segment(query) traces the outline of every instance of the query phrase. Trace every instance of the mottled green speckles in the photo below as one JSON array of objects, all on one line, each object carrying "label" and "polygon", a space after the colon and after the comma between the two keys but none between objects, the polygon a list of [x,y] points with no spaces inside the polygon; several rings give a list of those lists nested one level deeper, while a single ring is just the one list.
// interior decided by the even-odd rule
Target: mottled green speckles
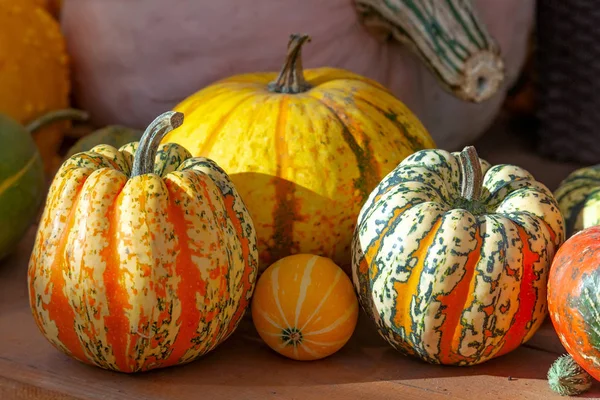
[{"label": "mottled green speckles", "polygon": [[464,365],[483,362],[513,349],[538,328],[546,312],[545,283],[552,256],[564,239],[564,225],[556,201],[546,187],[535,181],[529,173],[514,166],[493,166],[480,159],[484,185],[481,197],[476,204],[461,204],[461,172],[455,154],[436,149],[417,152],[408,157],[382,180],[361,209],[353,243],[353,281],[358,291],[361,304],[377,325],[381,335],[396,348],[406,353],[415,354],[428,362]]},{"label": "mottled green speckles", "polygon": [[585,330],[591,346],[597,349],[600,344],[600,297],[597,289],[600,287],[600,277],[598,273],[592,273],[584,276],[582,280],[580,297],[578,298],[579,307],[574,307],[579,309],[582,315],[582,320],[586,322]]}]

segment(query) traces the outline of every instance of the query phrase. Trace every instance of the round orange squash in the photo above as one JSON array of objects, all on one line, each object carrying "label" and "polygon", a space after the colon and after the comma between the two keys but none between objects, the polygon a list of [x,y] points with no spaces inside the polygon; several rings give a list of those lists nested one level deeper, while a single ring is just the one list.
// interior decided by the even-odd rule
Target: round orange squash
[{"label": "round orange squash", "polygon": [[576,363],[584,369],[597,380],[600,380],[600,299],[598,295],[600,286],[600,225],[594,225],[582,229],[572,235],[558,250],[553,260],[548,279],[548,307],[549,315],[559,339],[567,352],[572,356]]},{"label": "round orange squash", "polygon": [[169,133],[163,141],[181,144],[193,155],[209,157],[227,170],[247,205],[256,225],[259,245],[261,271],[277,260],[288,255],[303,253],[315,254],[330,258],[350,274],[352,233],[361,206],[381,179],[406,157],[419,149],[435,147],[434,141],[413,113],[384,87],[373,81],[348,71],[332,68],[302,69],[301,47],[310,38],[305,35],[292,35],[285,63],[280,73],[259,73],[234,76],[211,85],[184,100],[174,110],[186,114],[186,122],[179,128]]},{"label": "round orange squash", "polygon": [[297,360],[316,360],[332,355],[343,347],[351,337],[357,324],[358,312],[358,301],[350,280],[340,267],[327,258],[309,254],[298,254],[283,258],[273,264],[262,274],[257,283],[251,306],[253,322],[259,334],[268,346],[282,355]]}]

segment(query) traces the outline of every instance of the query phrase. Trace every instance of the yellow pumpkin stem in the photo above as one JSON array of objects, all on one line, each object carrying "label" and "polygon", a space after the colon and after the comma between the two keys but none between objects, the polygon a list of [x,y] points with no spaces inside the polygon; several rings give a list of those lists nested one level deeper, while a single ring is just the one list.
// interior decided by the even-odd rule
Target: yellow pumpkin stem
[{"label": "yellow pumpkin stem", "polygon": [[34,120],[28,124],[25,128],[28,132],[32,133],[36,131],[42,127],[51,123],[62,120],[69,120],[84,121],[89,118],[89,114],[83,110],[73,109],[68,109],[51,111]]},{"label": "yellow pumpkin stem", "polygon": [[483,181],[483,175],[478,155],[475,148],[472,146],[466,146],[459,155],[459,162],[461,170],[461,196],[468,201],[478,201],[481,196]]},{"label": "yellow pumpkin stem", "polygon": [[273,92],[295,94],[307,91],[312,87],[305,79],[303,71],[302,62],[301,51],[303,44],[310,40],[310,36],[303,34],[292,34],[288,43],[288,49],[285,62],[277,78],[268,85],[269,89]]},{"label": "yellow pumpkin stem", "polygon": [[161,141],[167,133],[183,124],[184,118],[184,114],[180,112],[168,111],[159,116],[147,127],[140,140],[138,147],[134,156],[131,177],[152,173],[154,169],[156,154]]}]

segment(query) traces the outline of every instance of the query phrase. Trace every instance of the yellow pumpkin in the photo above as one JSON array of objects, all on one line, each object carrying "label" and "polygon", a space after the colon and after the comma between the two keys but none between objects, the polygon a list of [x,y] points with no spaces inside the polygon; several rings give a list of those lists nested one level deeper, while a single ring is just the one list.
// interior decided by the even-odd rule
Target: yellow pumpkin
[{"label": "yellow pumpkin", "polygon": [[164,138],[163,142],[174,142],[184,146],[195,156],[205,156],[213,159],[225,168],[244,199],[255,222],[259,243],[261,271],[276,260],[292,254],[311,253],[330,258],[349,273],[352,234],[360,208],[376,185],[403,159],[417,150],[435,147],[434,141],[414,114],[383,86],[362,76],[341,69],[321,68],[302,71],[301,46],[310,38],[305,35],[292,35],[288,45],[288,53],[281,73],[259,73],[238,75],[216,82],[182,101],[173,109],[186,114],[186,122]]},{"label": "yellow pumpkin", "polygon": [[[58,23],[45,9],[37,6],[32,2],[24,2],[12,0],[0,0],[0,54],[2,58],[0,65],[0,113],[6,114],[22,124],[27,124],[50,111],[68,108],[70,87],[68,60],[65,41]],[[68,128],[69,122],[60,122],[40,129],[33,135],[44,162],[46,173],[55,170],[61,161],[57,154],[63,133]]]},{"label": "yellow pumpkin", "polygon": [[351,337],[357,324],[358,312],[358,301],[349,277],[331,259],[310,254],[296,254],[279,260],[266,269],[257,282],[251,308],[253,322],[260,336],[270,348],[287,357],[297,360],[316,360],[332,355],[343,347]]}]

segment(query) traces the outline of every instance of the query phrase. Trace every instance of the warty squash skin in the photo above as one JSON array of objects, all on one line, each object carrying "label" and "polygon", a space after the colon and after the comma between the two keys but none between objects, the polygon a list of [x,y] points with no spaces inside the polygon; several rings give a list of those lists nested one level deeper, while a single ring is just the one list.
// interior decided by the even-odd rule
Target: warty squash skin
[{"label": "warty squash skin", "polygon": [[548,306],[550,318],[562,345],[578,364],[597,380],[600,380],[600,299],[598,294],[600,285],[600,226],[591,226],[576,233],[567,240],[558,251],[553,261],[548,284]]},{"label": "warty squash skin", "polygon": [[600,224],[600,165],[595,165],[587,167],[580,168],[569,174],[558,186],[554,193],[559,205],[561,211],[565,219],[567,237],[571,237],[574,234],[586,228]]},{"label": "warty squash skin", "polygon": [[[0,75],[0,113],[6,114],[22,124],[27,124],[51,111],[68,108],[71,85],[69,63],[65,42],[59,23],[44,9],[37,6],[31,1],[0,0]],[[61,161],[57,154],[64,130],[68,129],[69,123],[65,121],[45,127],[34,134],[34,139],[42,157],[45,172],[50,175],[57,169]]]},{"label": "warty squash skin", "polygon": [[252,214],[257,231],[261,271],[280,258],[293,254],[304,253],[326,256],[350,273],[350,247],[353,229],[361,206],[377,183],[403,159],[417,150],[435,147],[434,141],[411,111],[382,86],[368,79],[344,70],[325,68],[302,71],[301,47],[309,38],[305,35],[292,35],[288,49],[288,55],[281,73],[260,73],[235,76],[218,82],[194,94],[177,105],[174,110],[186,114],[186,123],[163,138],[163,143],[172,142],[184,146],[192,155],[210,157],[226,169]]},{"label": "warty squash skin", "polygon": [[373,191],[361,210],[353,240],[353,281],[363,308],[375,322],[381,336],[399,351],[435,364],[474,365],[508,353],[529,339],[541,325],[547,312],[546,292],[547,276],[555,252],[564,240],[564,221],[552,193],[523,169],[512,165],[492,165],[477,157],[474,148],[468,147],[461,154],[435,149],[419,151],[404,160]]},{"label": "warty squash skin", "polygon": [[51,186],[29,264],[28,279],[31,308],[37,325],[45,337],[58,349],[78,360],[107,369],[130,373],[190,362],[215,348],[234,331],[249,303],[255,284],[258,256],[253,222],[242,200],[224,171],[214,162],[205,158],[192,158],[184,148],[175,144],[157,146],[165,131],[181,124],[182,114],[169,112],[160,116],[151,124],[139,143],[133,142],[119,149],[106,145],[95,146],[92,150],[74,155],[62,165]]}]

